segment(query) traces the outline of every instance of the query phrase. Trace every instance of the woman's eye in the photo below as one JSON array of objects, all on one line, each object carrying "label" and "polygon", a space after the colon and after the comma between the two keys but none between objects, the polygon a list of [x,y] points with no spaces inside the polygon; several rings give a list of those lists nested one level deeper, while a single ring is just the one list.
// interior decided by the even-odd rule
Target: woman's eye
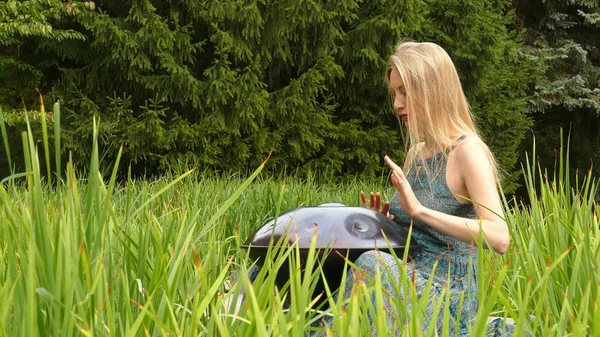
[{"label": "woman's eye", "polygon": [[403,88],[396,91],[391,91],[389,94],[390,97],[393,101],[395,99],[397,95],[402,95],[406,96],[406,92],[404,88]]}]

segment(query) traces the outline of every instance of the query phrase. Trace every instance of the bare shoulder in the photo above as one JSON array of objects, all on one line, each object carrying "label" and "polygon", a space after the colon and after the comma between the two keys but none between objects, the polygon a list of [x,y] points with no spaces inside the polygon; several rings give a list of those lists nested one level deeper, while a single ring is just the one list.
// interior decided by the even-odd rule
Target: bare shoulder
[{"label": "bare shoulder", "polygon": [[484,157],[480,159],[486,159],[487,161],[489,151],[486,145],[479,137],[473,136],[466,136],[466,137],[453,146],[452,155],[458,158],[465,160],[471,158],[477,159],[482,156]]},{"label": "bare shoulder", "polygon": [[457,164],[464,175],[468,177],[475,173],[479,176],[483,173],[488,173],[494,175],[492,167],[493,167],[491,154],[486,144],[478,136],[468,136],[455,145],[452,151],[453,161]]}]

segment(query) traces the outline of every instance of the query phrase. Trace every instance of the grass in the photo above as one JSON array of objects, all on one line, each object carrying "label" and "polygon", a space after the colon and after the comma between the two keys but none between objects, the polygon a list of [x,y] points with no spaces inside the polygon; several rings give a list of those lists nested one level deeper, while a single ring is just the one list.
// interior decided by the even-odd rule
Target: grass
[{"label": "grass", "polygon": [[[115,172],[99,172],[98,144],[94,141],[90,173],[77,172],[68,161],[63,176],[54,175],[52,184],[40,171],[40,159],[50,168],[50,156],[41,157],[30,129],[23,133],[26,172],[13,174],[0,185],[0,336],[301,336],[316,329],[314,323],[329,315],[336,316],[328,335],[367,336],[371,331],[365,320],[370,315],[380,336],[393,335],[393,331],[403,331],[403,336],[435,336],[433,329],[423,329],[423,314],[399,312],[394,322],[380,314],[384,291],[378,283],[357,283],[351,294],[334,296],[335,289],[328,289],[329,311],[321,310],[312,299],[312,290],[320,272],[318,259],[313,251],[307,263],[316,265],[315,272],[300,274],[297,247],[275,246],[252,286],[245,275],[252,264],[239,246],[252,232],[278,213],[298,206],[337,202],[353,206],[358,204],[360,191],[380,190],[388,200],[393,191],[387,181],[376,186],[355,180],[340,184],[318,183],[311,179],[290,178],[279,180],[262,176],[260,166],[249,179],[236,176],[214,177],[193,171],[149,181],[120,179]],[[595,200],[597,186],[590,175],[572,184],[568,179],[568,154],[560,153],[557,174],[550,177],[532,161],[524,166],[530,197],[528,206],[505,198],[506,218],[511,230],[512,244],[503,257],[483,250],[479,255],[480,308],[471,328],[473,336],[484,336],[489,315],[514,318],[517,335],[550,336],[600,336],[600,274],[598,267],[600,256],[598,206]],[[289,284],[280,290],[275,286],[274,272],[288,258],[291,276]],[[408,278],[399,285],[406,296],[422,307]],[[60,139],[60,110],[54,106],[54,134]],[[439,301],[438,313],[450,327],[449,309]],[[244,290],[247,297],[239,312],[228,302],[235,302]],[[60,143],[54,143],[55,167],[60,165]],[[4,124],[0,117],[4,144],[8,144]],[[241,275],[235,284],[227,282],[235,275]],[[47,130],[42,145],[48,148]],[[376,297],[375,304],[363,299]]]}]

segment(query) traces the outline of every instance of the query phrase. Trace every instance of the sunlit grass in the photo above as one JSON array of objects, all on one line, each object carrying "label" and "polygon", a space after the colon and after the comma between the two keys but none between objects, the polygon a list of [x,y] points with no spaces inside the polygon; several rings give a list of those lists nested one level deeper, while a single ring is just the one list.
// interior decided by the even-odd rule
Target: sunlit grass
[{"label": "sunlit grass", "polygon": [[[278,179],[262,176],[260,166],[251,177],[227,176],[214,177],[192,170],[152,180],[132,180],[117,176],[118,161],[110,172],[99,172],[98,143],[89,144],[93,152],[89,172],[78,172],[69,161],[60,175],[40,171],[40,159],[50,168],[49,149],[40,157],[38,145],[49,146],[47,130],[41,143],[32,138],[30,129],[22,135],[26,172],[12,174],[0,186],[0,336],[199,336],[301,336],[320,329],[317,323],[327,316],[336,317],[326,335],[369,336],[372,331],[366,319],[370,314],[379,336],[393,336],[397,330],[404,336],[436,336],[433,329],[422,330],[424,316],[400,311],[393,321],[387,321],[381,310],[383,291],[379,283],[358,283],[350,294],[336,295],[336,289],[326,289],[328,311],[313,300],[314,285],[320,275],[319,260],[313,250],[304,267],[299,264],[297,247],[274,246],[254,283],[250,284],[246,274],[253,264],[239,246],[264,222],[282,212],[300,205],[316,205],[328,202],[339,202],[352,206],[358,205],[360,191],[382,191],[387,200],[394,191],[384,178],[378,186],[354,180],[339,184],[318,183],[313,179]],[[600,273],[598,269],[600,258],[598,207],[595,198],[597,187],[591,176],[585,176],[583,182],[569,182],[566,155],[561,153],[557,174],[551,177],[533,163],[524,165],[530,196],[530,205],[517,205],[506,199],[506,218],[511,230],[512,244],[504,257],[480,250],[479,259],[480,305],[478,315],[471,328],[473,337],[485,335],[489,315],[515,319],[517,336],[529,331],[533,336],[600,336]],[[53,116],[55,168],[60,168],[60,111],[55,104]],[[290,282],[280,290],[275,285],[275,272],[285,260],[289,261]],[[405,269],[405,277],[397,287],[419,307],[426,303],[416,297]],[[435,314],[444,317],[449,332],[449,309],[441,301]],[[235,307],[243,291],[246,297],[239,310]],[[4,122],[0,117],[4,145],[7,141]],[[299,273],[300,268],[313,269],[313,273]],[[97,131],[95,122],[90,121],[90,127]],[[363,299],[376,298],[375,304]]]}]

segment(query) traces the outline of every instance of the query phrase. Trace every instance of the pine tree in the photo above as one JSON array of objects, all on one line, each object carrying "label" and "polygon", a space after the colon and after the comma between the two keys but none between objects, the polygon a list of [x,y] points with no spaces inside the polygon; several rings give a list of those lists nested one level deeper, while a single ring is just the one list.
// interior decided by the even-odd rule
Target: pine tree
[{"label": "pine tree", "polygon": [[[94,4],[89,2],[63,3],[56,1],[45,1],[27,0],[23,1],[9,0],[0,3],[0,84],[0,105],[7,107],[29,107],[37,101],[37,94],[34,89],[42,84],[43,72],[50,61],[45,64],[36,64],[37,52],[46,47],[57,47],[69,40],[84,40],[84,35],[72,29],[55,29],[56,23],[60,21],[68,21],[77,11],[93,9]],[[42,45],[28,44],[24,41],[35,40]]]},{"label": "pine tree", "polygon": [[[80,38],[54,41],[43,36],[22,39],[19,43],[28,52],[26,64],[40,73],[42,90],[63,101],[66,117],[63,144],[85,163],[91,135],[91,115],[99,115],[105,162],[109,164],[121,142],[125,147],[123,162],[131,166],[134,173],[152,173],[168,169],[175,163],[185,162],[213,171],[247,171],[256,167],[273,151],[266,171],[304,174],[311,171],[327,177],[359,174],[375,177],[386,171],[381,159],[385,153],[401,161],[404,152],[398,121],[392,111],[385,86],[384,72],[388,55],[399,40],[405,38],[438,42],[446,48],[456,62],[473,109],[481,121],[482,129],[504,167],[511,170],[515,162],[515,150],[529,122],[522,114],[524,89],[535,77],[533,62],[518,55],[519,37],[506,31],[506,1],[340,0],[240,0],[220,1],[102,0],[64,12],[68,16],[50,21],[53,31],[75,31]],[[509,130],[505,137],[494,132],[498,127]]]},{"label": "pine tree", "polygon": [[[44,87],[48,85],[45,74],[56,64],[55,60],[45,57],[43,50],[62,48],[70,41],[81,41],[85,38],[80,32],[67,28],[61,29],[57,27],[59,22],[71,22],[74,15],[79,12],[93,10],[94,6],[93,2],[70,2],[27,0],[21,1],[9,0],[0,2],[0,107],[2,108],[4,121],[8,128],[7,138],[14,141],[7,145],[12,149],[12,164],[17,165],[22,165],[21,137],[20,132],[26,128],[26,116],[33,127],[34,137],[41,136],[40,127],[41,117],[39,113],[39,96],[35,89]],[[8,167],[8,157],[3,146],[0,152],[0,176],[8,175],[12,168]],[[46,115],[47,122],[52,123],[52,113]]]},{"label": "pine tree", "polygon": [[[600,88],[600,3],[593,0],[575,0],[565,1],[551,0],[541,1],[515,1],[515,7],[518,13],[516,24],[527,28],[527,45],[524,49],[527,53],[544,61],[546,66],[544,77],[536,84],[535,89],[528,102],[527,111],[535,120],[534,132],[541,165],[547,168],[554,168],[555,152],[560,146],[559,128],[563,128],[565,135],[570,134],[571,148],[571,164],[574,170],[587,171],[591,166],[590,160],[596,163],[600,161]],[[596,176],[600,172],[597,165],[592,165]],[[530,140],[524,144],[531,144]]]}]

